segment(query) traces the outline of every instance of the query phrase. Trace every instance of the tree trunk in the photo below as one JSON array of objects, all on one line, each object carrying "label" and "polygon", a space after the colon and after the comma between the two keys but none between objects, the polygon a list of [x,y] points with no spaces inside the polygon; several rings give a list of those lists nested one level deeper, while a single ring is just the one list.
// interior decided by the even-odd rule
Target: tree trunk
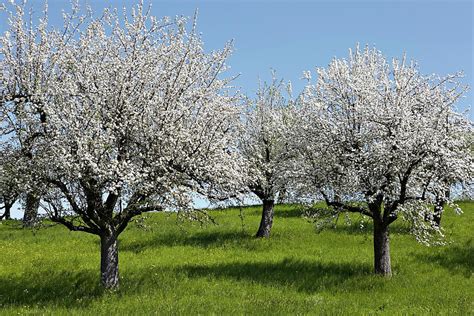
[{"label": "tree trunk", "polygon": [[435,202],[433,217],[433,221],[435,224],[435,225],[439,227],[441,222],[441,219],[444,208],[445,203],[444,199],[440,198],[442,199],[436,199],[436,204]]},{"label": "tree trunk", "polygon": [[274,210],[273,211],[274,204],[274,200],[272,199],[273,200],[264,199],[263,202],[262,200],[263,204],[262,216],[259,228],[256,237],[263,237],[268,238],[270,235],[271,227],[272,229]]},{"label": "tree trunk", "polygon": [[388,277],[392,276],[391,267],[390,251],[389,238],[389,229],[387,224],[382,222],[378,220],[374,220],[374,263],[375,273],[381,275]]},{"label": "tree trunk", "polygon": [[0,216],[0,220],[4,220],[3,219],[7,220],[11,219],[11,208],[13,205],[13,203],[4,202],[4,213]]},{"label": "tree trunk", "polygon": [[5,209],[4,213],[2,217],[6,220],[12,219],[11,218],[11,209],[12,205],[8,204],[5,204],[4,210]]},{"label": "tree trunk", "polygon": [[439,227],[441,223],[442,214],[444,210],[444,206],[445,206],[447,200],[449,200],[450,194],[450,190],[446,190],[444,194],[444,197],[441,197],[437,196],[434,208],[433,220],[435,224]]},{"label": "tree trunk", "polygon": [[23,218],[23,226],[26,227],[31,227],[35,225],[37,220],[38,210],[41,197],[33,193],[27,193],[26,197],[25,206],[25,210]]},{"label": "tree trunk", "polygon": [[118,247],[117,236],[114,234],[101,235],[101,282],[103,286],[107,289],[117,289],[119,285],[118,260]]},{"label": "tree trunk", "polygon": [[282,188],[279,192],[278,197],[278,202],[276,202],[281,204],[286,202],[285,201],[287,197],[287,192],[286,188]]}]

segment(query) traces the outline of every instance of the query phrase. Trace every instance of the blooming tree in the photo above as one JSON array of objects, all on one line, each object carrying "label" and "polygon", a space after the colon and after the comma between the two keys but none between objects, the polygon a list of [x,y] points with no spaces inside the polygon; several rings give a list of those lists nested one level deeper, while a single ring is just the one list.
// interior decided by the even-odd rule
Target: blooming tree
[{"label": "blooming tree", "polygon": [[256,98],[248,103],[247,111],[244,121],[243,134],[239,143],[239,148],[246,164],[246,177],[249,190],[257,196],[263,203],[262,216],[256,237],[269,237],[273,221],[273,209],[276,197],[285,187],[284,166],[289,157],[287,132],[291,118],[291,102],[284,95],[284,83],[274,78],[271,84],[264,84],[258,89]]},{"label": "blooming tree", "polygon": [[4,143],[0,152],[0,209],[3,209],[3,213],[0,217],[0,219],[11,219],[11,209],[16,202],[20,202],[24,209],[23,226],[30,227],[37,223],[37,219],[40,197],[37,192],[44,190],[45,186],[35,180],[35,173],[31,170],[32,166],[28,161],[29,159],[20,151],[11,147]]},{"label": "blooming tree", "polygon": [[10,16],[10,30],[0,38],[1,70],[0,93],[3,134],[9,143],[22,149],[37,178],[48,187],[43,206],[52,221],[65,225],[68,229],[99,235],[101,243],[101,282],[107,288],[116,288],[119,282],[117,238],[134,216],[150,211],[192,209],[191,191],[220,199],[233,189],[239,179],[239,160],[233,143],[239,112],[235,105],[235,96],[227,92],[229,80],[221,78],[232,46],[227,45],[222,50],[206,53],[193,25],[190,31],[185,18],[157,19],[142,5],[137,5],[130,13],[118,14],[116,10],[105,10],[100,18],[92,18],[90,14],[80,15],[77,6],[66,16],[63,30],[49,28],[44,17],[37,26],[28,24],[21,5]]},{"label": "blooming tree", "polygon": [[23,185],[22,181],[22,177],[19,176],[20,171],[17,167],[18,152],[11,150],[8,148],[3,148],[0,154],[0,210],[4,210],[0,216],[0,220],[5,219],[7,220],[11,218],[11,210],[15,202],[19,199]]},{"label": "blooming tree", "polygon": [[456,111],[454,106],[465,90],[459,83],[459,74],[442,77],[421,75],[415,62],[407,62],[405,58],[389,62],[378,50],[367,47],[362,51],[357,47],[355,51],[351,51],[348,59],[334,59],[327,68],[317,69],[318,78],[316,84],[307,86],[302,97],[301,124],[295,135],[300,166],[295,176],[299,183],[299,191],[308,194],[318,193],[334,211],[333,215],[342,212],[359,212],[369,217],[373,220],[375,273],[390,276],[391,270],[389,239],[389,225],[400,217],[410,221],[413,233],[420,242],[429,242],[430,233],[441,234],[442,230],[431,222],[425,222],[425,214],[430,213],[430,204],[440,197],[447,201],[446,193],[452,183],[467,183],[473,179],[473,158],[470,149],[472,142],[467,136],[472,134],[472,123]]}]

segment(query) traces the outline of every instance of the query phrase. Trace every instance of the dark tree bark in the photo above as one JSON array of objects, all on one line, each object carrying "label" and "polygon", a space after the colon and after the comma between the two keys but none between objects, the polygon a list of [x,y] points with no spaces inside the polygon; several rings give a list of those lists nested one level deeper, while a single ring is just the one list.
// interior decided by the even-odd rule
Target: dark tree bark
[{"label": "dark tree bark", "polygon": [[45,198],[45,202],[51,206],[52,211],[49,215],[52,221],[62,224],[72,231],[77,231],[86,232],[100,237],[101,249],[100,277],[102,286],[107,289],[112,290],[117,289],[119,285],[118,254],[118,237],[128,225],[132,218],[146,212],[157,211],[162,211],[163,207],[158,204],[153,204],[152,201],[147,201],[147,196],[142,194],[136,193],[131,196],[128,200],[127,206],[119,212],[114,212],[119,200],[120,194],[110,192],[104,201],[101,190],[94,179],[86,179],[81,181],[80,184],[86,198],[86,205],[82,205],[78,203],[74,194],[72,194],[67,185],[59,180],[50,180],[48,181],[62,191],[73,212],[80,216],[82,221],[75,220],[65,215],[59,207],[54,203]]},{"label": "dark tree bark", "polygon": [[433,216],[433,220],[435,224],[439,227],[441,223],[441,220],[445,205],[450,196],[450,190],[446,190],[444,194],[444,198],[443,196],[438,196],[435,203]]},{"label": "dark tree bark", "polygon": [[107,289],[117,289],[119,284],[118,256],[118,243],[116,234],[104,234],[100,236],[101,240],[101,284]]},{"label": "dark tree bark", "polygon": [[285,201],[287,197],[287,192],[286,188],[282,188],[279,192],[278,197],[278,201],[276,202],[280,204],[285,203]]},{"label": "dark tree bark", "polygon": [[8,204],[5,204],[4,209],[4,214],[2,216],[3,219],[7,220],[11,219],[11,209],[12,205]]},{"label": "dark tree bark", "polygon": [[368,210],[364,207],[347,204],[336,201],[330,201],[327,195],[325,195],[323,191],[321,191],[328,206],[331,206],[343,211],[363,214],[372,218],[374,227],[373,230],[374,256],[374,273],[380,275],[387,277],[391,277],[392,273],[391,268],[389,229],[389,225],[397,219],[395,211],[402,200],[395,201],[395,202],[383,205],[383,196],[381,195],[376,196],[375,200],[368,203]]},{"label": "dark tree bark", "polygon": [[450,194],[450,190],[446,190],[448,191],[445,191],[444,196],[440,195],[437,195],[435,201],[433,209],[433,212],[426,212],[424,217],[425,221],[432,221],[438,227],[439,227],[441,223],[442,213],[443,215],[445,205],[447,200],[449,200]]},{"label": "dark tree bark", "polygon": [[15,201],[7,200],[9,199],[4,199],[3,204],[4,202],[3,210],[4,208],[4,211],[2,215],[0,216],[0,220],[4,220],[3,219],[7,220],[11,219],[11,209]]},{"label": "dark tree bark", "polygon": [[444,209],[445,201],[443,198],[437,198],[436,201],[434,208],[433,217],[433,221],[435,224],[435,225],[439,227],[440,226],[442,214]]},{"label": "dark tree bark", "polygon": [[26,227],[31,227],[35,225],[37,220],[38,210],[41,197],[33,193],[27,193],[26,197],[25,206],[25,210],[23,218],[23,226]]},{"label": "dark tree bark", "polygon": [[381,275],[388,277],[392,276],[391,266],[390,249],[389,232],[389,228],[388,224],[381,221],[377,219],[374,219],[374,265],[375,273]]},{"label": "dark tree bark", "polygon": [[256,237],[264,238],[268,238],[270,235],[271,230],[273,222],[274,210],[273,211],[274,205],[274,200],[272,199],[264,199],[262,200],[263,204],[263,207],[261,220],[259,228]]}]

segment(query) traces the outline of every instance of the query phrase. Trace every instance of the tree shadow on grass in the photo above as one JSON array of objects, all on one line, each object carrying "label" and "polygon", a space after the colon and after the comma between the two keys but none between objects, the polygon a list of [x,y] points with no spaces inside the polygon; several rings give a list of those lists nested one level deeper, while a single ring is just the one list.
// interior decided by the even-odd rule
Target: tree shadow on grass
[{"label": "tree shadow on grass", "polygon": [[303,261],[289,259],[285,259],[279,262],[245,262],[225,263],[213,265],[187,265],[180,268],[178,272],[184,272],[190,277],[203,277],[228,278],[240,281],[248,281],[258,283],[265,285],[281,287],[289,287],[301,292],[310,293],[325,290],[335,290],[348,287],[341,287],[342,284],[351,283],[351,288],[355,286],[361,289],[366,289],[374,286],[374,282],[363,282],[369,278],[365,278],[373,273],[370,266],[364,264],[354,263],[326,263]]},{"label": "tree shadow on grass", "polygon": [[438,251],[434,252],[420,254],[416,254],[417,258],[427,263],[436,263],[454,273],[460,273],[469,279],[474,273],[474,241],[471,239],[464,244],[460,245],[451,245],[439,248]]},{"label": "tree shadow on grass", "polygon": [[120,244],[120,250],[138,253],[150,248],[168,247],[181,246],[189,246],[206,248],[210,247],[227,246],[241,246],[247,241],[251,241],[253,236],[241,231],[206,231],[190,234],[180,231],[170,233],[154,235],[152,239],[143,240],[139,240],[131,242],[125,242]]},{"label": "tree shadow on grass", "polygon": [[[256,241],[258,240],[252,232],[239,230],[230,231],[214,230],[205,230],[197,232],[189,233],[185,231],[175,231],[164,234],[163,233],[153,234],[150,238],[131,241],[125,239],[120,244],[120,251],[128,251],[136,253],[140,253],[146,250],[163,247],[188,246],[204,248],[227,247],[232,247],[250,250],[256,249],[259,245]],[[372,223],[368,223],[362,230],[357,224],[347,225],[339,225],[336,227],[329,227],[322,230],[353,235],[365,235],[372,238],[373,230]],[[398,225],[391,228],[390,232],[393,234],[409,234],[409,230],[404,227]]]},{"label": "tree shadow on grass", "polygon": [[[143,289],[156,287],[156,278],[149,277],[158,274],[162,278],[166,278],[173,274],[173,280],[179,283],[181,278],[203,278],[230,279],[236,282],[245,281],[253,283],[281,288],[286,288],[308,293],[319,291],[335,291],[339,289],[356,288],[360,290],[367,290],[376,286],[383,287],[385,283],[381,278],[378,282],[371,278],[371,267],[360,263],[323,263],[308,261],[299,261],[291,259],[287,259],[277,262],[238,262],[215,264],[192,264],[181,266],[159,266],[155,268],[125,271],[122,275],[121,288],[116,295],[126,295],[134,293]],[[0,277],[0,307],[6,308],[13,306],[46,309],[53,307],[72,308],[78,309],[85,308],[108,292],[102,289],[98,282],[98,276],[96,271],[87,270],[78,272],[57,271],[45,273],[38,273],[27,271],[20,275]]]},{"label": "tree shadow on grass", "polygon": [[37,273],[29,271],[24,272],[20,275],[4,276],[0,277],[0,307],[15,306],[32,306],[45,307],[49,306],[74,307],[83,307],[89,305],[92,301],[101,296],[104,292],[98,282],[98,273],[91,271],[70,272],[64,271],[51,271],[47,273]]}]

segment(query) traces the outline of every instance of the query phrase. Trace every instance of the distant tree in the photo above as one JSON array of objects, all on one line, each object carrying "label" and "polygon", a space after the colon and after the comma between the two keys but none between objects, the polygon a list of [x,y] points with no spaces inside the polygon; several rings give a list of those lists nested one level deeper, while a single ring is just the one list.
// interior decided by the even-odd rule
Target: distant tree
[{"label": "distant tree", "polygon": [[100,18],[81,15],[77,6],[66,16],[63,30],[49,29],[46,16],[38,25],[30,25],[21,5],[16,5],[10,17],[10,30],[0,38],[0,104],[3,134],[8,134],[9,142],[22,147],[32,172],[49,188],[42,198],[45,210],[52,221],[62,224],[71,230],[91,233],[100,237],[101,251],[101,283],[108,289],[118,288],[118,237],[133,217],[149,211],[192,209],[192,191],[218,198],[225,196],[240,179],[239,161],[233,142],[239,115],[234,96],[226,91],[230,80],[222,78],[226,59],[232,50],[229,44],[221,51],[205,52],[194,25],[189,32],[185,18],[156,19],[140,4],[129,13],[119,15],[116,10],[105,10]]},{"label": "distant tree", "polygon": [[18,153],[10,148],[2,148],[0,155],[0,210],[4,210],[0,216],[0,220],[5,219],[7,220],[11,218],[11,209],[20,196],[23,185],[21,181],[22,179],[19,175],[20,171],[17,167],[17,161]]},{"label": "distant tree", "polygon": [[288,160],[289,154],[287,146],[289,140],[287,136],[287,130],[290,126],[292,101],[284,96],[285,86],[283,82],[274,78],[270,84],[265,83],[258,88],[256,99],[248,102],[247,111],[244,121],[243,135],[239,144],[239,148],[247,167],[246,175],[249,190],[257,196],[263,203],[262,215],[260,225],[256,237],[269,237],[273,222],[275,201],[278,195],[284,193],[285,181],[285,172],[284,165]]},{"label": "distant tree", "polygon": [[[451,161],[449,160],[438,159],[436,162],[436,169],[429,165],[426,168],[432,172],[427,176],[423,187],[421,196],[423,200],[427,195],[431,195],[433,204],[433,211],[428,211],[425,215],[425,220],[430,221],[437,226],[441,226],[441,220],[446,204],[449,204],[451,199],[451,191],[454,187],[457,192],[457,195],[469,195],[472,190],[473,180],[467,181],[461,181],[455,176],[453,176],[445,170],[450,168]],[[460,134],[459,137],[464,138],[467,143],[471,145],[471,158],[473,155],[472,147],[474,144],[474,135],[471,130],[471,133]],[[432,184],[432,183],[443,182],[445,183],[445,190],[436,189]]]},{"label": "distant tree", "polygon": [[11,199],[7,196],[4,195],[0,196],[0,202],[2,205],[0,208],[0,210],[3,210],[3,214],[1,215],[0,216],[0,220],[4,220],[3,219],[7,220],[11,219],[11,209],[13,206],[16,200]]},{"label": "distant tree", "polygon": [[444,209],[446,203],[449,199],[450,195],[450,192],[448,188],[443,195],[437,195],[435,201],[433,216],[433,218],[431,219],[428,218],[428,220],[431,220],[438,226],[442,225],[441,224],[441,220]]},{"label": "distant tree", "polygon": [[412,231],[420,242],[428,243],[433,234],[438,235],[443,232],[432,220],[426,224],[424,215],[429,212],[437,197],[447,201],[445,194],[452,183],[465,183],[473,180],[473,158],[469,149],[472,143],[466,136],[472,134],[472,123],[456,111],[454,106],[465,90],[459,83],[459,74],[442,77],[421,75],[415,62],[407,63],[405,58],[388,62],[381,52],[367,47],[361,51],[358,46],[346,59],[334,59],[327,68],[317,69],[318,78],[316,84],[307,86],[302,97],[301,124],[295,132],[295,142],[298,146],[299,170],[295,175],[300,184],[299,192],[318,193],[333,209],[332,216],[340,212],[357,212],[371,218],[373,222],[375,273],[387,276],[392,274],[389,241],[389,226],[400,216],[412,223]]}]

